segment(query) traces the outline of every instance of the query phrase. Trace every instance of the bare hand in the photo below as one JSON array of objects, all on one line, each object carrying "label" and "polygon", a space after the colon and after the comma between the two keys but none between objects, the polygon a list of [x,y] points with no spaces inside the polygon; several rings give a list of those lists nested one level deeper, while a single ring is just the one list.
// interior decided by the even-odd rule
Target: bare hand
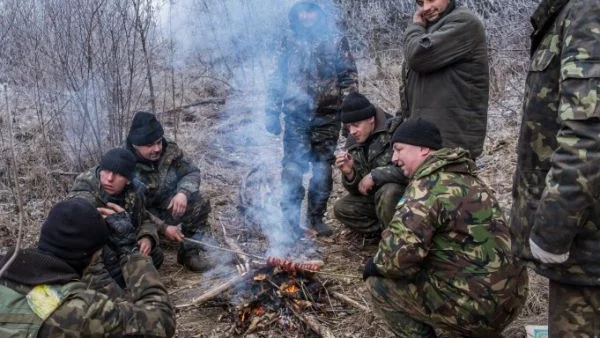
[{"label": "bare hand", "polygon": [[164,234],[167,239],[172,241],[179,242],[183,242],[184,238],[184,236],[182,232],[178,226],[173,226],[171,225],[166,227]]},{"label": "bare hand", "polygon": [[413,18],[413,23],[418,24],[426,25],[427,23],[423,15],[424,13],[424,11],[422,7],[418,7],[418,10],[414,13]]},{"label": "bare hand", "polygon": [[149,237],[145,236],[141,238],[140,238],[137,243],[138,243],[139,251],[143,256],[148,256],[152,248],[152,241]]},{"label": "bare hand", "polygon": [[354,164],[352,156],[347,152],[340,152],[340,153],[336,155],[335,161],[335,165],[342,173],[349,180],[350,180],[354,177],[354,173],[353,166]]},{"label": "bare hand", "polygon": [[178,218],[182,216],[185,212],[187,207],[187,201],[188,203],[187,196],[183,193],[179,192],[172,198],[167,208],[171,210],[172,215],[174,218]]},{"label": "bare hand", "polygon": [[97,208],[97,210],[102,216],[104,218],[115,213],[125,212],[125,209],[118,205],[110,202],[105,205],[108,207],[101,207]]},{"label": "bare hand", "polygon": [[364,176],[359,183],[359,192],[364,195],[368,195],[369,191],[375,186],[375,183],[373,179],[371,174],[367,174],[369,175]]}]

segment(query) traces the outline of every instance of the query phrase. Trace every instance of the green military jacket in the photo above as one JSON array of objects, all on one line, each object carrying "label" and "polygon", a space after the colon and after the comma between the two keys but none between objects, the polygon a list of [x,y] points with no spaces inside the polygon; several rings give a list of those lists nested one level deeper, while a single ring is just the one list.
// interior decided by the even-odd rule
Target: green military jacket
[{"label": "green military jacket", "polygon": [[[175,320],[173,310],[169,302],[167,293],[156,270],[152,265],[150,258],[135,254],[122,259],[122,268],[127,285],[136,285],[129,288],[129,300],[112,299],[103,293],[88,287],[67,264],[62,261],[33,249],[26,249],[19,253],[15,262],[9,268],[0,280],[0,294],[10,295],[11,304],[7,303],[8,297],[0,297],[0,332],[4,338],[16,332],[33,334],[33,330],[39,329],[37,337],[92,337],[133,335],[159,337],[172,337],[175,331]],[[20,304],[20,316],[15,316],[17,309],[10,305]],[[6,263],[8,257],[0,257],[0,267]]]},{"label": "green military jacket", "polygon": [[137,238],[139,239],[145,236],[149,236],[154,241],[154,245],[158,245],[159,241],[157,230],[157,225],[152,222],[147,215],[144,205],[143,196],[131,183],[125,187],[124,191],[120,195],[116,197],[108,195],[101,186],[99,178],[99,167],[94,167],[83,173],[77,177],[71,190],[68,195],[68,198],[82,198],[88,201],[96,207],[105,207],[108,202],[114,203],[124,208],[131,218],[132,224],[137,229]]},{"label": "green military jacket", "polygon": [[422,25],[413,23],[409,24],[404,34],[404,53],[405,57],[403,83],[401,87],[402,108],[404,116],[412,119],[420,117],[433,123],[440,129],[444,147],[460,147],[469,151],[473,159],[482,153],[486,133],[489,90],[489,75],[487,45],[484,27],[481,22],[474,14],[464,7],[455,7],[454,0],[450,0],[449,7],[439,20],[426,27]]},{"label": "green military jacket", "polygon": [[436,299],[445,302],[449,294],[455,302],[475,302],[485,295],[485,304],[495,298],[512,299],[517,277],[523,271],[511,255],[511,238],[500,208],[491,190],[476,176],[474,162],[469,159],[466,151],[459,148],[453,149],[443,148],[435,152],[418,167],[397,206],[395,216],[383,233],[374,261],[379,271],[387,278],[401,282],[425,280],[445,295],[436,295],[434,290],[427,290],[434,293],[428,296],[434,304]]},{"label": "green military jacket", "polygon": [[407,180],[401,169],[392,163],[391,160],[393,153],[391,138],[395,130],[403,121],[399,118],[393,118],[386,121],[386,116],[384,111],[378,108],[376,115],[376,124],[375,129],[370,137],[363,143],[357,143],[353,137],[349,134],[346,144],[348,153],[352,156],[354,164],[353,167],[355,174],[351,182],[342,174],[342,182],[344,186],[351,194],[360,195],[358,187],[361,180],[370,173],[376,186],[369,193],[374,194],[378,188],[387,183],[407,184]]},{"label": "green military jacket", "polygon": [[145,197],[145,204],[148,209],[153,208],[166,209],[172,197],[177,193],[181,192],[185,194],[189,200],[191,195],[199,191],[201,180],[200,170],[193,162],[190,158],[186,156],[176,143],[163,139],[163,151],[162,155],[158,161],[152,162],[141,159],[133,147],[128,144],[128,148],[135,154],[138,159],[136,166],[136,178],[145,185],[144,193]]},{"label": "green military jacket", "polygon": [[[518,144],[518,159],[513,188],[513,206],[511,214],[511,228],[513,236],[513,252],[521,258],[534,264],[537,272],[549,278],[563,283],[596,286],[600,286],[600,24],[600,2],[579,0],[543,0],[532,16],[534,31],[532,35],[531,63],[526,82],[521,129]],[[534,259],[529,246],[530,237],[543,250],[558,255],[569,253],[569,259],[561,264],[544,264]]]}]

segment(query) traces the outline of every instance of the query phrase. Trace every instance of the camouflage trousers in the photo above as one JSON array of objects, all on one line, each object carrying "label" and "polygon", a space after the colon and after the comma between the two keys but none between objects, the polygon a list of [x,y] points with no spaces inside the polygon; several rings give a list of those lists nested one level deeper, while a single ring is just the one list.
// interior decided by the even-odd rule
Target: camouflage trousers
[{"label": "camouflage trousers", "polygon": [[387,183],[380,187],[374,194],[365,195],[356,195],[348,194],[337,201],[334,206],[334,215],[339,221],[352,230],[361,233],[369,233],[382,230],[387,226],[394,216],[397,203],[403,195],[405,187],[404,185],[393,183]]},{"label": "camouflage trousers", "polygon": [[198,237],[197,233],[203,234],[209,227],[207,219],[211,209],[210,202],[201,196],[199,192],[194,192],[188,199],[187,207],[185,213],[180,218],[174,218],[171,213],[171,210],[153,207],[148,208],[148,211],[162,219],[166,224],[175,225],[181,223],[183,234],[187,237]]},{"label": "camouflage trousers", "polygon": [[549,302],[548,321],[550,337],[600,337],[600,286],[584,286],[564,284],[551,280],[549,284]]},{"label": "camouflage trousers", "polygon": [[332,186],[332,165],[334,161],[334,152],[336,148],[341,126],[340,118],[335,110],[321,112],[313,116],[307,105],[293,105],[288,103],[286,106],[285,127],[283,138],[283,147],[284,155],[282,161],[282,170],[281,174],[282,186],[281,208],[291,226],[299,226],[300,222],[301,206],[306,191],[303,185],[303,177],[310,167],[313,167],[308,187],[308,217],[320,217],[324,215]]},{"label": "camouflage trousers", "polygon": [[455,290],[446,290],[438,287],[444,283],[440,281],[435,282],[420,278],[413,282],[375,277],[368,277],[367,285],[371,294],[374,311],[385,320],[393,332],[399,337],[436,337],[434,329],[440,329],[458,336],[467,337],[499,337],[503,329],[517,317],[527,296],[528,275],[525,267],[519,276],[510,282],[511,295],[503,299],[497,299],[496,295],[478,295],[478,297],[471,297],[465,293],[460,293]]}]

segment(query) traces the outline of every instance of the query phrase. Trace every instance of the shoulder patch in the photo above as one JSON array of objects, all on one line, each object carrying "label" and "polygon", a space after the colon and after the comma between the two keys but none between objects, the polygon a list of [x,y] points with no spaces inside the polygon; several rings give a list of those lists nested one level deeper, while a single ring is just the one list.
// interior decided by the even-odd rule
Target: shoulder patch
[{"label": "shoulder patch", "polygon": [[61,298],[60,293],[58,288],[53,286],[42,284],[34,287],[26,296],[28,304],[34,313],[40,317],[43,320],[47,319],[61,304]]}]

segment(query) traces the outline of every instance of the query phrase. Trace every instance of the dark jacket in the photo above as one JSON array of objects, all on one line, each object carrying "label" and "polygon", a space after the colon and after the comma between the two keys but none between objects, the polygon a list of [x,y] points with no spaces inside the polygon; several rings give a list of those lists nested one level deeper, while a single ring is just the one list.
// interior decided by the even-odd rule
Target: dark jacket
[{"label": "dark jacket", "polygon": [[[600,286],[600,169],[600,59],[600,2],[579,0],[543,0],[533,15],[532,56],[525,91],[521,129],[518,144],[518,159],[513,188],[513,206],[511,214],[511,227],[513,239],[513,252],[523,259],[533,263],[538,273],[558,282],[591,286]],[[558,255],[569,253],[569,260],[560,264],[544,264],[534,259],[531,253],[529,243],[530,237],[542,250]]]},{"label": "dark jacket", "polygon": [[356,143],[355,138],[349,134],[346,144],[347,151],[352,156],[354,164],[353,168],[355,173],[354,178],[350,182],[342,174],[342,182],[345,188],[352,194],[357,195],[361,195],[358,189],[359,184],[362,179],[370,173],[375,183],[375,188],[370,191],[372,195],[383,185],[387,183],[396,183],[404,185],[407,183],[407,179],[400,168],[391,162],[393,152],[390,140],[395,130],[403,121],[399,118],[393,118],[386,120],[386,115],[384,111],[378,108],[376,115],[376,124],[375,129],[369,138],[363,143]]},{"label": "dark jacket", "polygon": [[444,147],[461,147],[469,151],[471,158],[475,158],[482,153],[486,133],[489,90],[489,73],[486,37],[483,25],[467,8],[455,7],[453,0],[451,0],[448,8],[439,20],[426,27],[418,24],[409,24],[404,36],[404,82],[401,95],[403,99],[403,114],[411,119],[420,117],[434,123],[440,129]]}]

